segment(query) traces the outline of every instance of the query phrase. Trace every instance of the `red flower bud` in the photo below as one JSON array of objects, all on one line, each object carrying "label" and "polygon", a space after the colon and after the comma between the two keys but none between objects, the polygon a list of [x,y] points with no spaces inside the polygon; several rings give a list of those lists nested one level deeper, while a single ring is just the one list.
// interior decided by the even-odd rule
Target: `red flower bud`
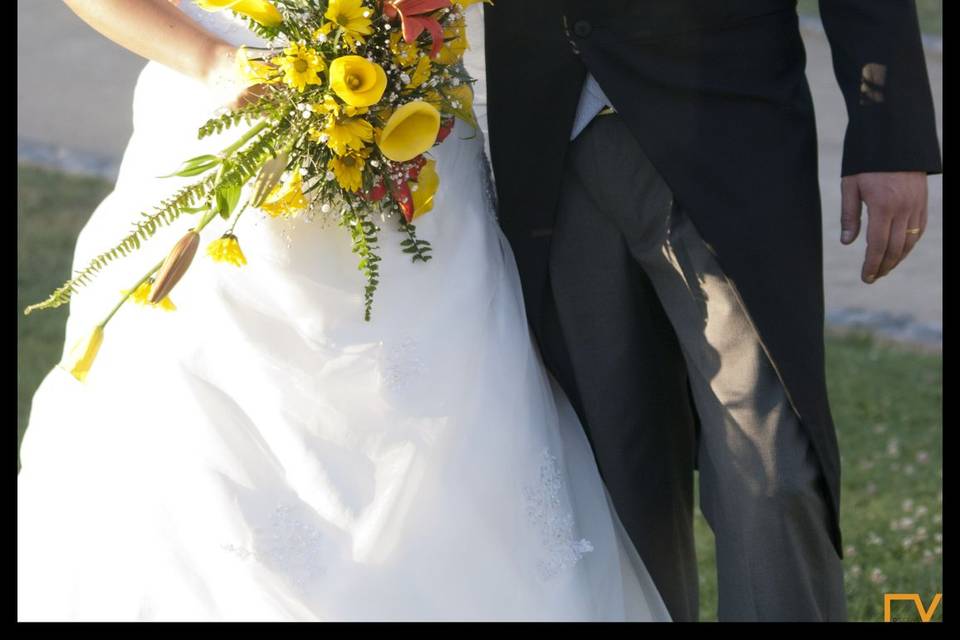
[{"label": "red flower bud", "polygon": [[447,138],[452,131],[454,127],[455,123],[455,118],[450,118],[445,121],[441,123],[441,126],[438,133],[436,144],[440,144]]},{"label": "red flower bud", "polygon": [[404,181],[398,184],[393,184],[391,188],[391,194],[395,202],[399,205],[404,216],[408,223],[412,221],[414,212],[414,205],[411,191],[408,183]]},{"label": "red flower bud", "polygon": [[161,267],[147,302],[155,304],[163,300],[180,280],[190,265],[197,250],[200,238],[199,233],[192,229],[181,238],[170,252]]},{"label": "red flower bud", "polygon": [[420,172],[427,162],[426,158],[421,154],[408,163],[407,174],[407,179],[415,181],[418,179]]},{"label": "red flower bud", "polygon": [[366,200],[373,202],[378,202],[386,196],[387,192],[387,187],[382,181],[373,186],[366,194]]}]

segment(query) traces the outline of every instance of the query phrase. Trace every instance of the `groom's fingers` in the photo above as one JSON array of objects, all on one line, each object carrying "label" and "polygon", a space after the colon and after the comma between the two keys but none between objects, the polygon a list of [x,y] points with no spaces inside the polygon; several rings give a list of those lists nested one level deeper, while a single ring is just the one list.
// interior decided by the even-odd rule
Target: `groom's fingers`
[{"label": "groom's fingers", "polygon": [[896,267],[903,258],[907,237],[906,231],[908,227],[909,217],[900,215],[894,217],[891,223],[890,232],[886,251],[877,273],[877,278],[886,276],[890,271]]},{"label": "groom's fingers", "polygon": [[908,228],[903,257],[904,258],[910,253],[925,231],[927,220],[927,203],[925,195],[922,202],[918,205],[914,214],[910,219],[908,223]]},{"label": "groom's fingers", "polygon": [[849,245],[859,236],[861,220],[861,194],[856,178],[852,176],[842,178],[841,185],[842,208],[841,217],[841,243]]},{"label": "groom's fingers", "polygon": [[889,247],[891,232],[891,228],[894,218],[889,211],[877,206],[872,209],[868,208],[867,248],[861,276],[865,283],[872,284],[880,274],[878,272]]}]

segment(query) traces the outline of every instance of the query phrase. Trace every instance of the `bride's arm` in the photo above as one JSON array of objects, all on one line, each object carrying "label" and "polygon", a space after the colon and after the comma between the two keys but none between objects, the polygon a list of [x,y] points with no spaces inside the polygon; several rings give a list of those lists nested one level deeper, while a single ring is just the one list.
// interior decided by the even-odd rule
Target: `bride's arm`
[{"label": "bride's arm", "polygon": [[64,0],[65,4],[82,19],[101,34],[134,53],[162,64],[222,91],[229,86],[234,98],[243,91],[234,69],[235,47],[205,30],[167,0]]}]

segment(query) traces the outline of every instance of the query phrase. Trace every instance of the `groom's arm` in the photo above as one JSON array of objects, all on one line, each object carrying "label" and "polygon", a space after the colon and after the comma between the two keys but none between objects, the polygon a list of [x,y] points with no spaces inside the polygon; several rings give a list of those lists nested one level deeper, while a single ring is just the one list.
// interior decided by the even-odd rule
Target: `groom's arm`
[{"label": "groom's arm", "polygon": [[861,202],[868,208],[867,253],[860,277],[869,283],[886,274],[906,256],[918,240],[926,226],[926,175],[942,171],[934,109],[914,0],[820,0],[820,12],[832,52],[835,73],[846,103],[849,120],[844,142],[842,169],[842,242],[852,244],[860,230]]}]

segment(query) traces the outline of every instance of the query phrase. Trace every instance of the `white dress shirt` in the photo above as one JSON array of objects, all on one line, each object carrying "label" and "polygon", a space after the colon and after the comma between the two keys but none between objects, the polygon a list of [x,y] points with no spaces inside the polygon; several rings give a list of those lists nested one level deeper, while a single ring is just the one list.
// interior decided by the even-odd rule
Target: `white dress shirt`
[{"label": "white dress shirt", "polygon": [[613,106],[591,73],[588,73],[581,94],[574,124],[570,136],[570,140],[575,139],[586,126],[607,106]]}]

